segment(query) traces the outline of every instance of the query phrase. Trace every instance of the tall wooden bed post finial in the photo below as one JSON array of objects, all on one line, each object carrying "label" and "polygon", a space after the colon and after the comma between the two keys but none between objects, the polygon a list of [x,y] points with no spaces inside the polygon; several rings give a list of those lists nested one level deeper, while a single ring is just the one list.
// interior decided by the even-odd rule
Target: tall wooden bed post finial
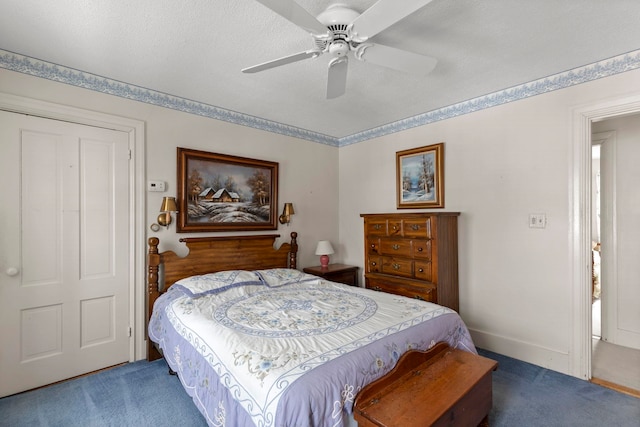
[{"label": "tall wooden bed post finial", "polygon": [[297,232],[291,232],[290,237],[291,235],[291,249],[289,253],[289,268],[294,269],[296,269],[297,261],[298,244],[297,243]]}]

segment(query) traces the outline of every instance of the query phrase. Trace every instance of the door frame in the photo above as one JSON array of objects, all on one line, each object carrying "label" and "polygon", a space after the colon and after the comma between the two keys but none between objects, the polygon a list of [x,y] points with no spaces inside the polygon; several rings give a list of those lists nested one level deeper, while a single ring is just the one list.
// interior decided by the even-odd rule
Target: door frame
[{"label": "door frame", "polygon": [[22,114],[121,131],[128,134],[129,146],[131,160],[129,164],[129,244],[132,249],[130,255],[129,292],[130,299],[129,314],[129,322],[131,329],[131,337],[129,349],[129,362],[146,358],[145,309],[146,286],[135,287],[137,283],[146,284],[145,261],[145,220],[146,214],[145,193],[145,125],[143,121],[53,103],[4,93],[0,93],[0,110]]},{"label": "door frame", "polygon": [[591,362],[592,352],[591,269],[591,128],[592,122],[628,114],[640,113],[640,94],[633,96],[604,101],[578,107],[572,111],[573,136],[570,140],[569,203],[569,246],[571,265],[570,277],[572,290],[570,351],[569,364],[569,374],[589,381],[592,377]]}]

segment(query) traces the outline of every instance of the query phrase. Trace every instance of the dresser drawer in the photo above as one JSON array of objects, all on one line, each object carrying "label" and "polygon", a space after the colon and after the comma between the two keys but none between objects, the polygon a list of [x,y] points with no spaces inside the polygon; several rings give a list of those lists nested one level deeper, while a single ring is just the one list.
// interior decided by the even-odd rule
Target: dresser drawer
[{"label": "dresser drawer", "polygon": [[406,258],[399,258],[383,256],[381,259],[381,265],[380,272],[382,273],[406,277],[413,277],[413,260]]},{"label": "dresser drawer", "polygon": [[405,219],[403,222],[403,237],[420,238],[432,238],[431,227],[431,218],[425,218],[423,219]]},{"label": "dresser drawer", "polygon": [[387,235],[392,237],[394,236],[398,236],[398,237],[402,236],[403,229],[403,225],[402,220],[390,220],[392,219],[388,220],[388,226]]},{"label": "dresser drawer", "polygon": [[371,220],[367,222],[365,231],[368,236],[387,236],[387,223],[386,219],[381,219],[379,220]]},{"label": "dresser drawer", "polygon": [[432,256],[432,240],[419,240],[415,239],[411,241],[413,250],[412,252],[412,256],[417,259],[426,259],[431,260]]},{"label": "dresser drawer", "polygon": [[380,250],[380,242],[379,238],[372,237],[367,239],[367,243],[366,248],[367,255],[378,255],[381,253]]},{"label": "dresser drawer", "polygon": [[374,273],[381,272],[381,257],[373,256],[369,256],[367,262],[367,272],[372,272]]},{"label": "dresser drawer", "polygon": [[437,303],[437,296],[436,285],[429,283],[422,285],[416,285],[415,282],[406,282],[396,279],[366,276],[366,287],[373,290],[385,292],[412,298]]},{"label": "dresser drawer", "polygon": [[414,277],[417,279],[432,282],[433,280],[432,267],[432,263],[429,261],[420,261],[416,260],[414,263]]},{"label": "dresser drawer", "polygon": [[380,241],[379,253],[383,255],[410,257],[412,253],[412,243],[410,240],[398,239],[389,239],[381,238]]}]

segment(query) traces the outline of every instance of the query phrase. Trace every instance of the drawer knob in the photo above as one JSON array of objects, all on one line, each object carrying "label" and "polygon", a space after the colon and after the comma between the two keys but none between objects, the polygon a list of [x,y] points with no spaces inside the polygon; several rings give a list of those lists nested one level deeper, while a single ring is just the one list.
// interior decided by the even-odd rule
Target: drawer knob
[{"label": "drawer knob", "polygon": [[418,272],[419,271],[421,273],[425,272],[424,271],[423,268],[419,268]]},{"label": "drawer knob", "polygon": [[420,246],[418,249],[418,252],[422,252],[423,250],[422,246],[421,248]]},{"label": "drawer knob", "polygon": [[372,262],[371,264],[372,266],[376,266],[378,264],[376,262]]},{"label": "drawer knob", "polygon": [[400,269],[400,265],[396,263],[393,263],[392,266],[395,270],[399,270]]},{"label": "drawer knob", "polygon": [[398,227],[394,225],[393,228],[393,230],[397,230],[398,228]]},{"label": "drawer knob", "polygon": [[400,249],[400,245],[396,244],[395,244],[391,247],[395,250],[396,250]]},{"label": "drawer knob", "polygon": [[411,228],[415,231],[419,230],[420,229],[420,225],[416,224],[411,225]]},{"label": "drawer knob", "polygon": [[372,227],[376,230],[380,230],[381,229],[381,225],[380,224],[376,224]]}]

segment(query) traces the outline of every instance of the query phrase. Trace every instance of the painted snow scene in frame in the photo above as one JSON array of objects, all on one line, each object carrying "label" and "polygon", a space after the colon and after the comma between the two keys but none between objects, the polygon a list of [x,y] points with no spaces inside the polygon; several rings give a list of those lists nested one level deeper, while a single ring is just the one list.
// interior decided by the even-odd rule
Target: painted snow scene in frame
[{"label": "painted snow scene in frame", "polygon": [[397,208],[444,208],[444,172],[443,168],[444,142],[432,145],[396,152],[396,170]]},{"label": "painted snow scene in frame", "polygon": [[177,153],[178,159],[178,232],[240,231],[245,230],[267,230],[276,229],[278,174],[278,163],[229,155],[212,153],[178,147]]}]

